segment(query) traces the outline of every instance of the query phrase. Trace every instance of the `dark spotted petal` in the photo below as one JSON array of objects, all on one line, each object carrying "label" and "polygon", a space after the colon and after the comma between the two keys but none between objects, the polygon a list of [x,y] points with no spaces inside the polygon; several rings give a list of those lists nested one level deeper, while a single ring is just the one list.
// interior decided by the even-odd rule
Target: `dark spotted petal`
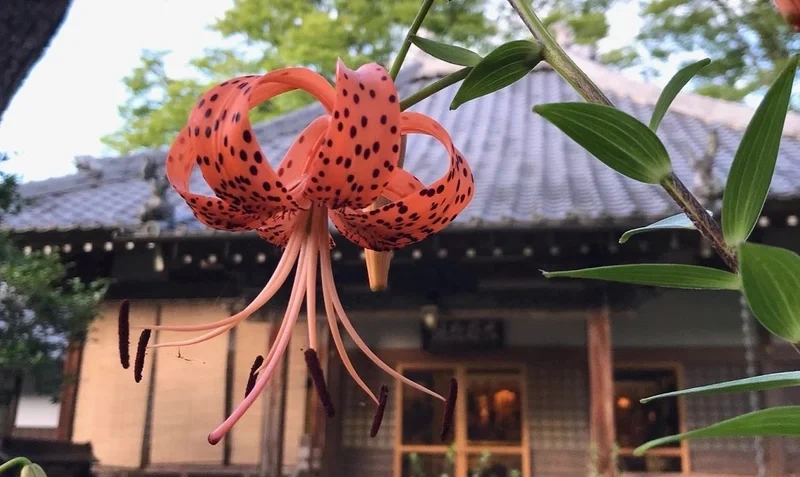
[{"label": "dark spotted petal", "polygon": [[[378,209],[369,212],[345,207],[342,211],[331,211],[331,217],[336,228],[349,240],[361,247],[379,251],[397,249],[419,241],[445,228],[469,203],[474,193],[474,180],[471,170],[461,154],[454,146],[447,132],[433,119],[418,113],[405,112],[401,116],[401,130],[403,134],[412,133],[419,133],[433,136],[443,144],[450,156],[450,168],[440,179],[428,187],[412,193]],[[397,174],[403,174],[396,184],[401,184],[410,176],[404,171]]]},{"label": "dark spotted petal", "polygon": [[400,107],[395,86],[385,69],[374,63],[362,66],[356,71],[349,70],[340,60],[337,64],[335,105],[325,137],[310,164],[309,173],[312,182],[306,182],[306,195],[313,201],[323,203],[332,208],[346,206],[358,209],[368,206],[378,198],[387,185],[399,159],[400,139]]},{"label": "dark spotted petal", "polygon": [[187,127],[186,128],[179,133],[168,154],[166,166],[166,172],[168,179],[172,186],[187,203],[198,220],[209,227],[221,230],[240,231],[252,229],[254,224],[258,224],[261,220],[258,215],[250,213],[244,213],[240,207],[229,203],[216,197],[210,197],[189,192],[189,180],[195,164],[196,153]]},{"label": "dark spotted petal", "polygon": [[297,191],[291,190],[295,184],[282,180],[270,166],[256,139],[248,118],[248,110],[275,96],[291,90],[302,89],[314,95],[329,111],[333,106],[334,90],[323,77],[305,68],[286,68],[260,76],[248,76],[236,78],[217,85],[204,94],[193,109],[188,122],[188,131],[196,153],[196,160],[206,180],[217,196],[249,213],[254,213],[266,218],[277,210],[300,207],[296,199]]}]

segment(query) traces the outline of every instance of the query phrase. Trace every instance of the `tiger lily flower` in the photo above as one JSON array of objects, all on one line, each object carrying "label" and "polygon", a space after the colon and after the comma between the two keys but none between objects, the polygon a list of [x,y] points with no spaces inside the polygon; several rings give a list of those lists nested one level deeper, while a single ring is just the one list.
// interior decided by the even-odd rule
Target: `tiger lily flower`
[{"label": "tiger lily flower", "polygon": [[[387,387],[376,396],[360,378],[347,355],[339,330],[337,319],[358,347],[387,374],[446,403],[445,415],[451,418],[457,389],[453,380],[448,399],[408,379],[387,365],[367,346],[349,321],[334,284],[330,253],[333,243],[329,230],[329,218],[342,236],[361,247],[382,253],[413,244],[444,228],[469,204],[475,188],[471,170],[443,127],[430,117],[418,113],[401,111],[397,90],[386,70],[373,62],[353,71],[338,61],[334,86],[310,69],[295,67],[279,69],[260,76],[245,76],[226,81],[210,89],[201,98],[168,153],[165,169],[170,183],[190,207],[197,219],[211,228],[230,231],[254,230],[264,239],[285,249],[267,285],[250,304],[237,314],[208,324],[187,326],[159,325],[147,329],[207,333],[182,341],[154,344],[150,348],[193,345],[219,336],[249,317],[273,297],[297,266],[287,309],[274,344],[265,358],[257,357],[243,401],[207,439],[214,445],[233,427],[264,389],[285,352],[304,300],[308,325],[308,346],[305,355],[312,381],[330,417],[334,412],[317,356],[317,276],[319,271],[324,307],[332,338],[346,370],[378,407],[372,433],[376,434],[386,403]],[[322,104],[326,112],[311,122],[289,148],[276,171],[268,163],[248,120],[248,110],[277,95],[297,89],[306,91]],[[437,138],[449,155],[449,170],[438,180],[427,187],[398,165],[402,135],[421,134]],[[190,177],[196,165],[216,196],[197,195],[189,190]],[[150,333],[141,339],[138,354],[143,356]],[[379,207],[370,206],[380,199],[389,203]],[[141,379],[141,366],[137,358],[137,379]]]}]

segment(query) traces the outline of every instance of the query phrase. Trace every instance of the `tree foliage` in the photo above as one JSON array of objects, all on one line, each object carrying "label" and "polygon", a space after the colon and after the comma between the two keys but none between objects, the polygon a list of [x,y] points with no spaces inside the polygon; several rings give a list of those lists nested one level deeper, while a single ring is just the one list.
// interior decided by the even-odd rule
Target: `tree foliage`
[{"label": "tree foliage", "polygon": [[[210,27],[227,40],[239,42],[233,47],[208,49],[204,56],[193,60],[191,64],[198,74],[196,78],[173,79],[165,71],[165,51],[145,51],[138,66],[124,80],[130,96],[118,109],[125,123],[119,131],[102,139],[105,143],[120,152],[168,144],[185,122],[187,114],[197,97],[212,84],[236,75],[260,73],[289,65],[307,66],[332,79],[337,58],[341,57],[347,64],[354,66],[373,61],[387,66],[421,4],[421,0],[396,0],[387,2],[370,0],[318,0],[308,1],[282,0],[236,0],[233,7]],[[423,26],[441,40],[471,47],[480,47],[496,35],[496,27],[484,14],[483,8],[488,0],[461,0],[452,2],[436,1]],[[311,99],[302,93],[289,93],[251,111],[251,121],[256,122],[288,111],[308,103]]]},{"label": "tree foliage", "polygon": [[[89,324],[97,314],[99,302],[104,295],[107,285],[105,279],[83,284],[79,278],[71,278],[68,268],[60,260],[58,255],[46,255],[42,253],[24,254],[9,236],[0,232],[0,324],[0,372],[17,374],[24,373],[35,378],[39,392],[56,392],[60,379],[60,369],[63,351],[70,340],[83,338],[87,332]],[[20,204],[15,176],[0,172],[0,222],[4,214],[14,212]],[[0,156],[0,163],[6,158]]]},{"label": "tree foliage", "polygon": [[687,52],[700,54],[711,59],[712,63],[700,72],[694,84],[695,91],[701,94],[738,102],[751,94],[761,95],[785,67],[791,53],[800,47],[800,37],[785,23],[770,0],[757,0],[746,2],[727,0],[649,0],[641,3],[642,28],[637,37],[637,44],[607,53],[604,60],[621,67],[643,66],[650,75],[659,76],[658,66],[672,55]]},{"label": "tree foliage", "polygon": [[[168,75],[164,64],[168,51],[143,51],[140,64],[123,80],[130,94],[118,110],[125,123],[118,131],[103,138],[103,142],[120,153],[170,144],[197,97],[212,84],[237,75],[261,73],[287,65],[304,65],[332,78],[338,56],[351,66],[373,61],[388,65],[422,0],[398,0],[387,2],[368,0],[312,0],[300,2],[292,0],[235,0],[233,7],[209,27],[235,46],[208,49],[203,56],[190,61],[195,74],[192,78],[175,78]],[[737,2],[730,0],[641,0],[640,9],[643,25],[635,44],[602,54],[601,61],[620,69],[635,67],[649,77],[660,76],[663,63],[673,55],[689,52],[709,57],[712,61],[689,86],[701,94],[737,101],[752,93],[761,94],[782,69],[789,52],[800,48],[800,36],[794,35],[768,0]],[[479,50],[503,41],[520,38],[521,23],[505,0],[438,0],[423,24],[438,40]],[[548,26],[561,22],[572,29],[576,43],[593,44],[608,36],[610,29],[608,10],[616,4],[633,0],[534,0],[534,7]],[[311,99],[303,93],[289,93],[251,111],[251,121],[258,122],[307,104]]]}]

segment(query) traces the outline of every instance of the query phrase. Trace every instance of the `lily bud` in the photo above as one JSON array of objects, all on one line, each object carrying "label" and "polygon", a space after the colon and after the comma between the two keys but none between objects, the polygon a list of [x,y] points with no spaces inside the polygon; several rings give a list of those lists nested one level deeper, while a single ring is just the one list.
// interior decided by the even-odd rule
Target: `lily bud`
[{"label": "lily bud", "polygon": [[796,31],[800,32],[800,1],[796,0],[775,0],[775,5],[786,22],[793,27]]},{"label": "lily bud", "polygon": [[47,477],[47,475],[41,466],[34,463],[32,463],[24,466],[21,472],[20,477]]}]

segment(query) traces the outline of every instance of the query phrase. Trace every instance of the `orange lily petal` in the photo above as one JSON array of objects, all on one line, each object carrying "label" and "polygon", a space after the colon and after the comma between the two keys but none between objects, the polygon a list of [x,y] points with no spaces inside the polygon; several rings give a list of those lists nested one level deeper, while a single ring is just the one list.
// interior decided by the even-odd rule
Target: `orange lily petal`
[{"label": "orange lily petal", "polygon": [[204,224],[215,229],[233,231],[240,231],[252,229],[253,225],[260,222],[260,216],[253,214],[245,213],[239,206],[231,205],[227,202],[216,197],[210,197],[189,192],[189,184],[192,171],[196,162],[196,156],[188,128],[184,128],[179,134],[168,153],[166,164],[166,174],[170,183],[176,191],[186,202],[197,219]]},{"label": "orange lily petal", "polygon": [[391,201],[396,201],[421,190],[425,187],[421,181],[405,169],[396,168],[393,172],[388,185],[383,192],[384,196]]},{"label": "orange lily petal", "polygon": [[366,207],[377,199],[388,184],[391,174],[396,168],[399,157],[400,143],[400,107],[395,85],[384,68],[374,63],[362,66],[356,71],[349,70],[340,60],[337,64],[335,101],[331,121],[325,135],[325,140],[309,165],[308,172],[311,178],[317,178],[317,185],[307,184],[306,193],[312,201],[326,204],[333,209],[347,206],[355,208]]},{"label": "orange lily petal", "polygon": [[444,229],[466,206],[474,194],[474,179],[469,166],[461,154],[454,146],[447,132],[434,119],[418,113],[406,112],[401,115],[401,132],[406,133],[419,133],[433,136],[444,145],[450,156],[450,168],[440,179],[426,188],[411,194],[373,211],[365,211],[346,208],[342,211],[332,210],[330,214],[334,224],[344,237],[361,247],[378,251],[386,251],[400,248],[419,241],[430,235]]},{"label": "orange lily petal", "polygon": [[204,177],[218,197],[228,199],[229,203],[240,206],[247,212],[267,217],[272,213],[285,208],[299,208],[296,191],[290,190],[295,184],[284,182],[270,166],[252,130],[248,117],[249,109],[277,95],[296,89],[302,89],[312,94],[329,110],[333,104],[334,90],[323,77],[305,68],[286,68],[260,76],[245,76],[226,81],[212,88],[203,95],[189,117],[189,131],[196,150]]}]

